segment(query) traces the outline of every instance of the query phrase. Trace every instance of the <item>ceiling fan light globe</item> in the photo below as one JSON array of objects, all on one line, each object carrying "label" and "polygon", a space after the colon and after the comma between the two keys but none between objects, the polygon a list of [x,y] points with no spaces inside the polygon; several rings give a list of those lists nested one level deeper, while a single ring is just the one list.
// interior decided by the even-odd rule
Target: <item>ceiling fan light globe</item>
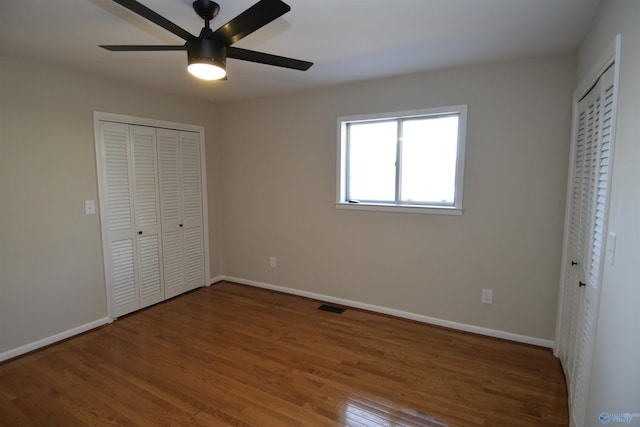
[{"label": "ceiling fan light globe", "polygon": [[205,80],[218,80],[224,78],[226,75],[226,70],[219,66],[206,62],[196,62],[188,65],[188,71],[193,75],[198,78]]}]

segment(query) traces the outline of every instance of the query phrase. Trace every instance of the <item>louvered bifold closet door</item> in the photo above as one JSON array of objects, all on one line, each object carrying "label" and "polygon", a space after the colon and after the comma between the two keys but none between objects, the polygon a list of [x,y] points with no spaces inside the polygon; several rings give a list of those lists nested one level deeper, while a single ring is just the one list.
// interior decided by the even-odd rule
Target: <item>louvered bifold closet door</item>
[{"label": "louvered bifold closet door", "polygon": [[104,113],[95,113],[96,151],[100,197],[103,248],[110,317],[116,318],[207,284],[208,246],[205,237],[207,233],[206,214],[206,184],[204,180],[204,148],[202,144],[202,130],[191,130],[194,126],[184,125],[187,130],[172,129],[173,124],[180,129],[183,125],[167,123],[167,127],[158,127],[159,122],[147,119],[131,118],[132,122],[127,123],[128,117]]},{"label": "louvered bifold closet door", "polygon": [[203,197],[200,133],[157,128],[160,178],[160,188],[165,295],[169,298],[198,287],[205,286],[204,232]]},{"label": "louvered bifold closet door", "polygon": [[180,143],[181,174],[182,182],[182,197],[185,251],[185,278],[187,291],[205,285],[204,235],[203,226],[203,209],[201,159],[200,134],[193,132],[181,131],[179,135]]},{"label": "louvered bifold closet door", "polygon": [[105,204],[105,222],[107,230],[107,240],[106,274],[111,296],[114,317],[118,317],[139,309],[164,300],[164,292],[161,267],[161,246],[157,158],[154,128],[109,122],[100,122],[102,147],[102,158],[106,197]]},{"label": "louvered bifold closet door", "polygon": [[165,284],[165,292],[166,298],[170,298],[186,291],[184,245],[184,224],[182,220],[182,184],[180,162],[179,131],[167,129],[157,129],[160,179],[161,216],[163,249],[163,268]]},{"label": "louvered bifold closet door", "polygon": [[577,322],[578,318],[579,290],[577,285],[580,279],[576,266],[578,261],[578,237],[580,226],[580,210],[584,170],[585,168],[584,162],[585,152],[587,114],[583,104],[577,113],[575,136],[576,141],[574,150],[575,150],[571,181],[571,191],[569,221],[568,244],[567,254],[570,260],[566,266],[564,281],[568,285],[564,287],[563,293],[562,328],[560,340],[560,355],[561,361],[566,371],[570,371],[573,364],[575,349]]},{"label": "louvered bifold closet door", "polygon": [[571,333],[571,341],[570,345],[573,353],[569,361],[569,367],[571,374],[569,378],[569,391],[575,390],[576,384],[576,375],[579,358],[579,352],[582,335],[585,303],[583,286],[578,286],[585,283],[590,260],[589,253],[589,239],[593,214],[594,182],[599,136],[599,126],[600,96],[599,91],[593,89],[580,103],[580,111],[584,113],[585,121],[583,152],[579,192],[580,190],[579,204],[573,208],[577,211],[578,219],[577,235],[576,239],[577,243],[575,259],[578,265],[572,267],[575,272],[573,287],[574,297],[572,310]]},{"label": "louvered bifold closet door", "polygon": [[159,198],[157,157],[156,148],[156,132],[154,128],[142,126],[129,126],[130,138],[132,146],[136,232],[138,261],[138,278],[141,308],[157,303],[165,299],[161,267],[161,244]]},{"label": "louvered bifold closet door", "polygon": [[138,309],[140,305],[136,268],[137,260],[134,232],[134,217],[133,180],[130,161],[131,157],[128,126],[123,124],[107,122],[100,122],[100,127],[104,186],[106,194],[101,202],[107,205],[103,208],[107,242],[105,246],[106,256],[106,276],[111,292],[113,315],[117,317]]},{"label": "louvered bifold closet door", "polygon": [[584,425],[584,420],[594,347],[604,256],[606,209],[608,202],[611,169],[610,165],[612,145],[614,102],[614,71],[612,67],[603,74],[598,83],[592,91],[597,93],[593,108],[594,159],[590,181],[591,203],[589,207],[589,230],[588,241],[585,251],[587,277],[584,289],[583,310],[580,314],[582,327],[578,342],[578,355],[570,395],[572,421],[578,426]]}]

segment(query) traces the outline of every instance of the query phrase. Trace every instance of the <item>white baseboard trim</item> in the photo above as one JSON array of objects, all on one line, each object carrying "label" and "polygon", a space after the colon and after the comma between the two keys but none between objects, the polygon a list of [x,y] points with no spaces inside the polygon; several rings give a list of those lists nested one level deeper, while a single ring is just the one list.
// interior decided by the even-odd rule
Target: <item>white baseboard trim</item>
[{"label": "white baseboard trim", "polygon": [[108,317],[105,317],[62,332],[16,348],[0,353],[0,362],[16,357],[71,337],[109,323]]},{"label": "white baseboard trim", "polygon": [[221,275],[219,275],[214,277],[210,279],[209,280],[209,285],[212,285],[218,282],[225,280],[225,276]]},{"label": "white baseboard trim", "polygon": [[533,337],[461,323],[431,317],[418,314],[341,298],[285,287],[224,275],[216,281],[225,280],[251,286],[257,287],[319,300],[394,316],[462,331],[528,344],[549,348],[553,347],[554,342],[550,340]]}]

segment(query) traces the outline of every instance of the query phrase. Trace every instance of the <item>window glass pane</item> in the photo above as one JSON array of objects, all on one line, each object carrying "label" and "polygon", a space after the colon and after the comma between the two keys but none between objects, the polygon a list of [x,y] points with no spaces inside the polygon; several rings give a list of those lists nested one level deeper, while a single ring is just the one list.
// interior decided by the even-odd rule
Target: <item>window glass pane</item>
[{"label": "window glass pane", "polygon": [[394,120],[389,122],[363,123],[351,124],[349,128],[349,142],[350,146],[349,159],[349,196],[350,200],[369,201],[395,201],[395,173],[397,130],[397,124]]},{"label": "window glass pane", "polygon": [[403,121],[403,128],[401,184],[401,201],[406,202],[453,205],[455,193],[456,164],[459,116],[437,117]]}]

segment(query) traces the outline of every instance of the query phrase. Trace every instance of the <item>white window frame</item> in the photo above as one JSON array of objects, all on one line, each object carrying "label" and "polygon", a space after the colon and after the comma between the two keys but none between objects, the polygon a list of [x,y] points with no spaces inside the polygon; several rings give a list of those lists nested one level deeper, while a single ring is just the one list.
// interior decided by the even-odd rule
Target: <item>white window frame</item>
[{"label": "white window frame", "polygon": [[[467,111],[468,105],[459,105],[382,113],[338,117],[337,122],[338,133],[337,142],[336,208],[354,210],[369,210],[391,212],[398,212],[453,215],[462,215],[464,172],[466,143]],[[347,124],[354,123],[372,121],[401,119],[431,116],[443,116],[453,114],[459,115],[459,127],[457,149],[455,185],[454,205],[405,204],[399,203],[389,203],[351,202],[346,199],[347,187]]]}]

